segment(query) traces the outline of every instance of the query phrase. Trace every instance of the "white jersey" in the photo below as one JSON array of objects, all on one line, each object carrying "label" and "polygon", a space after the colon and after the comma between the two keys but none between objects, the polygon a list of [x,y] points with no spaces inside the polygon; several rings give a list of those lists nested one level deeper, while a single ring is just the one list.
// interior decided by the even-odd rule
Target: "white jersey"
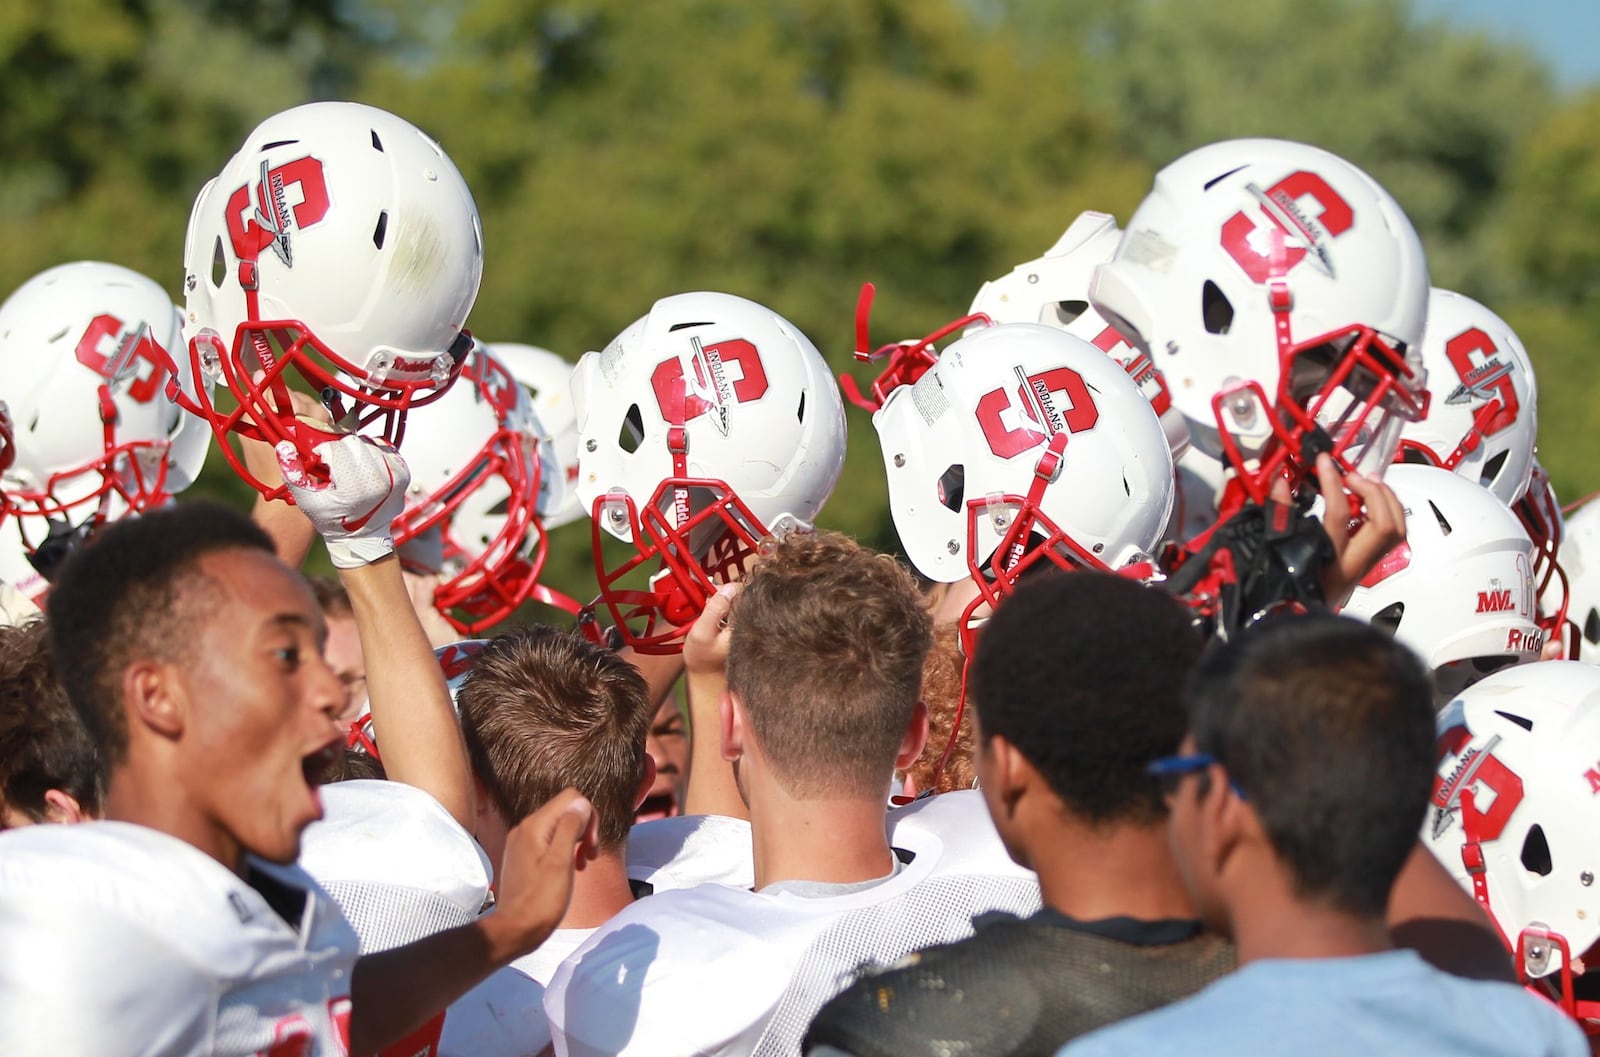
[{"label": "white jersey", "polygon": [[561,962],[575,952],[597,929],[591,928],[557,929],[539,948],[495,973],[448,1007],[438,1057],[535,1057],[552,1042],[542,1002],[546,987]]},{"label": "white jersey", "polygon": [[[634,825],[630,830],[627,847],[627,872],[630,880],[649,883],[652,891],[659,892],[713,883],[751,889],[754,885],[753,847],[749,821],[715,814],[673,817]],[[930,830],[947,837],[959,836],[976,870],[1004,874],[1014,867],[995,832],[980,792],[973,790],[960,790],[919,800],[910,805],[890,810],[887,816],[891,841],[902,824]]]},{"label": "white jersey", "polygon": [[753,848],[748,820],[718,815],[692,815],[672,817],[636,824],[628,832],[626,860],[629,880],[649,884],[654,893],[713,883],[749,888],[754,886]]},{"label": "white jersey", "polygon": [[380,952],[474,920],[483,909],[490,891],[491,867],[487,857],[470,834],[428,793],[397,781],[357,780],[328,784],[320,790],[324,816],[303,831],[299,864],[336,900],[360,938],[362,953]]},{"label": "white jersey", "polygon": [[[762,1042],[776,1013],[803,1005],[789,994],[796,969],[813,961],[813,945],[855,912],[896,922],[896,929],[875,932],[866,946],[836,945],[824,999],[849,982],[849,971],[865,961],[896,959],[911,949],[972,934],[971,916],[990,910],[1030,913],[1040,902],[1035,878],[1004,856],[980,798],[946,793],[895,817],[890,840],[904,864],[885,880],[859,885],[775,884],[760,892],[713,884],[653,895],[630,906],[601,928],[557,971],[544,996],[556,1053],[566,1057],[595,1057],[600,1054],[701,1055],[751,1054]],[[807,994],[820,973],[808,972]]]},{"label": "white jersey", "polygon": [[13,1057],[83,1054],[98,1057],[237,1055],[339,1055],[347,1053],[350,979],[356,957],[356,937],[333,903],[302,870],[249,860],[249,882],[182,840],[144,827],[112,821],[73,826],[36,826],[0,835],[0,1053]]}]

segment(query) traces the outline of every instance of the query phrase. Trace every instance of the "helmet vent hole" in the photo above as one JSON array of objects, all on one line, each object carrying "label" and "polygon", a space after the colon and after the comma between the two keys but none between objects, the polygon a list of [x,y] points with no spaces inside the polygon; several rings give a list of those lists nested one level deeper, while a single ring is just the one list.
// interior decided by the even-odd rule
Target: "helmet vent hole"
[{"label": "helmet vent hole", "polygon": [[1055,306],[1057,321],[1060,325],[1066,325],[1072,323],[1086,312],[1089,306],[1087,300],[1064,300],[1057,302]]},{"label": "helmet vent hole", "polygon": [[381,140],[375,129],[370,129],[370,134],[372,148],[379,152],[383,152],[384,150]]},{"label": "helmet vent hole", "polygon": [[1496,710],[1495,714],[1531,733],[1533,729],[1533,721],[1526,717],[1513,714],[1504,711]]},{"label": "helmet vent hole", "polygon": [[377,220],[373,235],[373,242],[376,249],[383,249],[386,234],[387,222],[387,211],[381,211]]},{"label": "helmet vent hole", "polygon": [[509,512],[510,497],[508,495],[491,506],[487,512],[489,515],[502,516]]},{"label": "helmet vent hole", "polygon": [[937,484],[938,497],[941,504],[952,512],[960,512],[964,498],[964,464],[953,464],[947,468],[939,478]]},{"label": "helmet vent hole", "polygon": [[210,281],[213,290],[219,290],[226,276],[226,259],[221,239],[219,235],[214,242]]},{"label": "helmet vent hole", "polygon": [[710,325],[708,322],[682,322],[671,325],[668,332],[674,332],[685,329]]},{"label": "helmet vent hole", "polygon": [[631,454],[637,451],[642,444],[645,436],[642,414],[638,404],[633,404],[629,409],[624,418],[618,439],[619,446],[627,453]]},{"label": "helmet vent hole", "polygon": [[260,151],[265,151],[284,146],[292,145],[298,142],[298,140],[290,139],[269,142],[262,145],[257,149]]},{"label": "helmet vent hole", "polygon": [[1547,840],[1540,825],[1536,824],[1528,831],[1521,853],[1521,862],[1526,869],[1541,876],[1548,876],[1554,869]]},{"label": "helmet vent hole", "polygon": [[1583,632],[1585,639],[1592,643],[1600,642],[1600,610],[1590,608],[1584,621]]},{"label": "helmet vent hole", "polygon": [[1203,190],[1208,191],[1217,184],[1245,168],[1246,166],[1241,165],[1220,174],[1205,182],[1203,186]]},{"label": "helmet vent hole", "polygon": [[1484,466],[1480,478],[1480,483],[1486,487],[1490,487],[1499,477],[1509,457],[1509,449],[1498,453],[1489,459]]},{"label": "helmet vent hole", "polygon": [[806,398],[806,393],[802,390],[800,397],[796,414],[798,422],[803,423],[804,419]]},{"label": "helmet vent hole", "polygon": [[1429,500],[1428,505],[1443,535],[1448,536],[1452,534],[1453,529],[1449,522],[1438,508],[1436,504]]},{"label": "helmet vent hole", "polygon": [[1122,481],[1124,488],[1125,494],[1131,498],[1131,486],[1125,474],[1122,477]]},{"label": "helmet vent hole", "polygon": [[68,332],[68,327],[63,327],[51,335],[47,339],[47,343],[53,343],[60,340],[66,336]]},{"label": "helmet vent hole", "polygon": [[1406,464],[1432,466],[1437,464],[1429,458],[1427,454],[1417,448],[1407,445],[1402,448],[1400,455],[1400,461]]},{"label": "helmet vent hole", "polygon": [[1404,614],[1405,606],[1403,602],[1396,602],[1375,613],[1370,619],[1370,623],[1392,635],[1397,633]]},{"label": "helmet vent hole", "polygon": [[1234,316],[1234,311],[1228,299],[1213,281],[1207,279],[1202,290],[1202,316],[1206,331],[1213,334],[1224,335],[1230,331]]}]

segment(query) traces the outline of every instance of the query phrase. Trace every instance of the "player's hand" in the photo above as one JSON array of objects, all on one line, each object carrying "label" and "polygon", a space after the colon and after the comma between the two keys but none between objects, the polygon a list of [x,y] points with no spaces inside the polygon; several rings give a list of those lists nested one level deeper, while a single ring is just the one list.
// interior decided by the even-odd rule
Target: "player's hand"
[{"label": "player's hand", "polygon": [[711,676],[725,679],[731,629],[730,618],[733,599],[743,587],[738,583],[731,583],[722,586],[708,598],[700,614],[686,636],[683,652],[686,670],[691,678]]},{"label": "player's hand", "polygon": [[[264,441],[240,438],[241,455],[246,467],[259,482],[270,487],[283,483],[281,471],[273,447]],[[290,398],[294,413],[297,418],[325,432],[335,432],[330,413],[320,402],[308,394],[295,390],[290,390]]]},{"label": "player's hand", "polygon": [[496,911],[483,921],[494,925],[497,960],[509,960],[535,949],[556,928],[569,906],[578,854],[591,861],[598,852],[595,814],[590,803],[574,789],[568,788],[509,830],[499,876]]},{"label": "player's hand", "polygon": [[275,449],[277,462],[294,500],[324,539],[333,565],[344,570],[369,564],[394,552],[391,523],[402,512],[410,472],[395,448],[361,435],[348,434],[313,446],[313,454],[326,466],[326,479],[313,472],[290,441],[280,442]]},{"label": "player's hand", "polygon": [[[1379,480],[1357,474],[1341,476],[1332,458],[1324,454],[1317,457],[1316,468],[1319,486],[1325,505],[1323,526],[1338,558],[1323,570],[1322,583],[1325,599],[1330,608],[1338,609],[1345,604],[1354,588],[1381,559],[1405,540],[1404,508],[1391,488]],[[1351,508],[1347,491],[1357,496],[1364,506],[1364,520],[1352,533],[1350,524]]]}]

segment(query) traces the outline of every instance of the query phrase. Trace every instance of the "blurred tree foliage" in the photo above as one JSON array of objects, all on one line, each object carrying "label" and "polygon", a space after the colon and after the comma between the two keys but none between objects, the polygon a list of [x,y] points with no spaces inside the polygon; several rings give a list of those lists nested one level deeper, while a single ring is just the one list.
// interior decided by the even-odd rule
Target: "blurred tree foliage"
[{"label": "blurred tree foliage", "polygon": [[[1566,496],[1600,484],[1581,447],[1599,378],[1584,353],[1600,333],[1593,293],[1600,270],[1600,150],[1592,142],[1600,101],[1555,98],[1537,61],[1477,35],[1415,21],[1399,0],[1259,0],[1197,4],[1176,0],[827,0],[666,0],[646,4],[612,0],[15,0],[0,7],[0,284],[8,290],[47,265],[85,256],[129,264],[177,289],[188,204],[257,120],[298,101],[347,96],[395,110],[440,138],[473,187],[483,215],[488,263],[472,326],[484,339],[542,343],[572,358],[602,345],[660,296],[689,289],[723,289],[763,301],[801,326],[840,371],[851,369],[854,302],[863,279],[879,284],[874,341],[922,334],[963,311],[980,282],[1043,250],[1082,208],[1129,215],[1157,166],[1198,143],[1239,134],[1281,135],[1326,145],[1365,166],[1395,192],[1422,230],[1436,281],[1482,297],[1521,327],[1542,372],[1546,458]],[[853,410],[847,474],[823,521],[892,546],[877,445],[868,417]],[[569,528],[553,537],[551,580],[579,596],[589,593],[587,529]],[[201,487],[241,497],[222,460],[214,458]]]}]

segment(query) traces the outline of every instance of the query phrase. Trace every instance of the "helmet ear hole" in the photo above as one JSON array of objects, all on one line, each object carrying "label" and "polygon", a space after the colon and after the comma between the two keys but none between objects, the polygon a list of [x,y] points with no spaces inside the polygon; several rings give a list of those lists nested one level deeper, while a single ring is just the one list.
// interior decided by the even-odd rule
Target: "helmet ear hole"
[{"label": "helmet ear hole", "polygon": [[960,512],[964,498],[964,465],[954,464],[947,468],[937,481],[940,503],[953,512]]},{"label": "helmet ear hole", "polygon": [[1492,489],[1505,466],[1510,454],[1510,450],[1503,450],[1486,461],[1480,476],[1480,483],[1484,486]]},{"label": "helmet ear hole", "polygon": [[1207,280],[1202,287],[1202,318],[1206,331],[1211,334],[1224,335],[1230,331],[1234,316],[1234,309],[1227,297],[1213,281]]},{"label": "helmet ear hole", "polygon": [[1590,608],[1584,621],[1583,632],[1585,639],[1592,643],[1600,643],[1600,610]]},{"label": "helmet ear hole", "polygon": [[1405,606],[1404,602],[1396,602],[1381,610],[1370,618],[1370,623],[1391,634],[1396,634],[1404,615]]},{"label": "helmet ear hole", "polygon": [[806,402],[806,392],[803,390],[801,391],[796,413],[797,421],[803,423],[804,421]]},{"label": "helmet ear hole", "polygon": [[618,437],[618,444],[626,453],[631,454],[637,451],[644,441],[645,433],[641,410],[637,404],[633,404],[626,413]]},{"label": "helmet ear hole", "polygon": [[210,281],[213,290],[219,290],[226,276],[226,261],[221,237],[219,235],[215,240],[212,260]]},{"label": "helmet ear hole", "polygon": [[1055,303],[1054,309],[1057,324],[1063,326],[1070,324],[1080,317],[1088,310],[1089,306],[1087,300],[1063,300]]},{"label": "helmet ear hole", "polygon": [[1554,870],[1549,845],[1540,825],[1535,824],[1530,829],[1525,839],[1520,858],[1525,869],[1541,876],[1547,876]]}]

